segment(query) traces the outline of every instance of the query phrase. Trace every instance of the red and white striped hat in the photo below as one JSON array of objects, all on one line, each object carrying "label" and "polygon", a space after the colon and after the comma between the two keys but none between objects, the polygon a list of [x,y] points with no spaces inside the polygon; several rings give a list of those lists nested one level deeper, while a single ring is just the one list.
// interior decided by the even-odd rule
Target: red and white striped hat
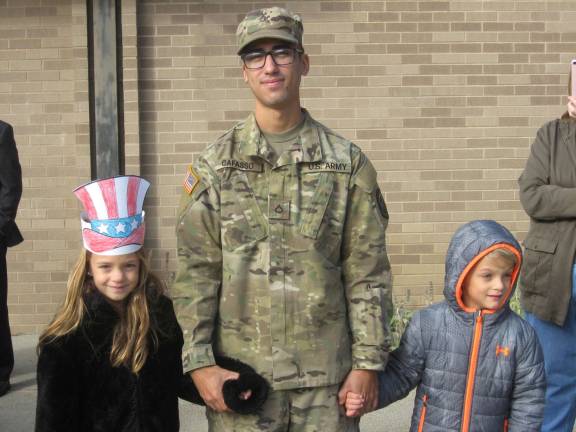
[{"label": "red and white striped hat", "polygon": [[82,202],[85,211],[81,215],[81,222],[84,247],[91,252],[100,255],[123,255],[135,252],[143,246],[145,233],[144,217],[145,213],[142,209],[145,196],[150,184],[147,180],[137,176],[118,176],[94,181],[81,186],[74,190],[74,194]]}]

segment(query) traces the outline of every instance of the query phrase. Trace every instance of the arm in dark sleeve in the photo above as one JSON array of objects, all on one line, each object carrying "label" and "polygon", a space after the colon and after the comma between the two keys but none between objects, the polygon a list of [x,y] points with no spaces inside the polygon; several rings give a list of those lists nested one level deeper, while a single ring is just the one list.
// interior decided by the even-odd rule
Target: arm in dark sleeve
[{"label": "arm in dark sleeve", "polygon": [[399,347],[391,353],[385,370],[379,373],[379,408],[384,407],[407,396],[411,390],[415,388],[420,382],[424,368],[425,362],[425,351],[422,339],[420,320],[420,313],[416,313],[412,318],[405,332],[402,337]]},{"label": "arm in dark sleeve", "polygon": [[552,163],[551,158],[556,157],[552,150],[553,143],[559,138],[555,124],[549,123],[540,129],[533,144],[524,170],[519,179],[520,200],[527,214],[534,219],[543,220],[550,220],[576,218],[576,188],[559,186],[554,184],[550,184]]},{"label": "arm in dark sleeve", "polygon": [[9,223],[13,223],[15,218],[22,191],[22,184],[21,167],[19,162],[17,150],[12,127],[6,123],[0,122],[0,234],[2,234]]},{"label": "arm in dark sleeve", "polygon": [[542,423],[544,412],[546,383],[543,356],[539,342],[535,333],[531,328],[527,328],[528,334],[527,341],[521,344],[519,352],[519,358],[516,366],[509,419],[509,432],[539,432]]},{"label": "arm in dark sleeve", "polygon": [[38,387],[35,432],[80,431],[79,401],[80,397],[80,375],[71,344],[61,339],[45,345],[40,352],[37,367],[37,381]]},{"label": "arm in dark sleeve", "polygon": [[177,395],[179,398],[198,405],[206,405],[200,396],[190,374],[184,374],[182,363],[182,348],[184,341],[182,331],[176,317],[172,301],[168,299],[166,299],[163,312],[168,323],[167,326],[170,332],[175,334],[177,339],[178,353],[172,366],[180,377],[177,389]]},{"label": "arm in dark sleeve", "polygon": [[173,363],[169,367],[180,377],[177,384],[177,395],[179,398],[198,405],[206,405],[200,396],[190,374],[183,374],[182,355],[182,347],[184,342],[182,330],[177,320],[172,300],[166,297],[162,297],[162,308],[161,312],[162,316],[158,318],[163,322],[163,330],[176,337],[176,341],[178,349],[178,354],[172,359]]}]

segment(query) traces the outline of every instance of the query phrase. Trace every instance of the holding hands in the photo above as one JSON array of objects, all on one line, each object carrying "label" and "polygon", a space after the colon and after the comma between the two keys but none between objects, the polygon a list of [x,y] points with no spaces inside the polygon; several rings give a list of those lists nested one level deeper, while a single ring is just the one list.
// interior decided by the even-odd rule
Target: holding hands
[{"label": "holding hands", "polygon": [[357,417],[363,414],[366,401],[363,395],[351,392],[348,392],[346,396],[345,408],[346,416],[349,417]]},{"label": "holding hands", "polygon": [[378,402],[378,378],[377,371],[357,369],[350,371],[339,392],[338,396],[340,405],[345,407],[347,417],[357,417],[367,413],[376,409]]}]

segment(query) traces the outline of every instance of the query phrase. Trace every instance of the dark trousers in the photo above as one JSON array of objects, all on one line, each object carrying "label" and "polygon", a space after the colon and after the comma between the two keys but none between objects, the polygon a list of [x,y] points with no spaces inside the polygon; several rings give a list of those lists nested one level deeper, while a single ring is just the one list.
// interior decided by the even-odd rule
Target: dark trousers
[{"label": "dark trousers", "polygon": [[9,322],[7,302],[7,275],[6,254],[7,250],[6,246],[0,243],[0,381],[8,381],[14,365],[14,357]]}]

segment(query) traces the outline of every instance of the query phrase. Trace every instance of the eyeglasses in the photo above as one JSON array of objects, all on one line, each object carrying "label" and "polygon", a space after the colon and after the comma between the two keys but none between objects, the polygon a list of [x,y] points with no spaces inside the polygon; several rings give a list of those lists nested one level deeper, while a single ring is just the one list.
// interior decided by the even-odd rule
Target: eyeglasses
[{"label": "eyeglasses", "polygon": [[295,48],[278,48],[268,51],[252,51],[241,55],[241,58],[247,69],[262,69],[265,65],[267,56],[270,55],[274,63],[278,66],[284,66],[292,64],[294,61],[297,53],[303,53],[303,50]]}]

